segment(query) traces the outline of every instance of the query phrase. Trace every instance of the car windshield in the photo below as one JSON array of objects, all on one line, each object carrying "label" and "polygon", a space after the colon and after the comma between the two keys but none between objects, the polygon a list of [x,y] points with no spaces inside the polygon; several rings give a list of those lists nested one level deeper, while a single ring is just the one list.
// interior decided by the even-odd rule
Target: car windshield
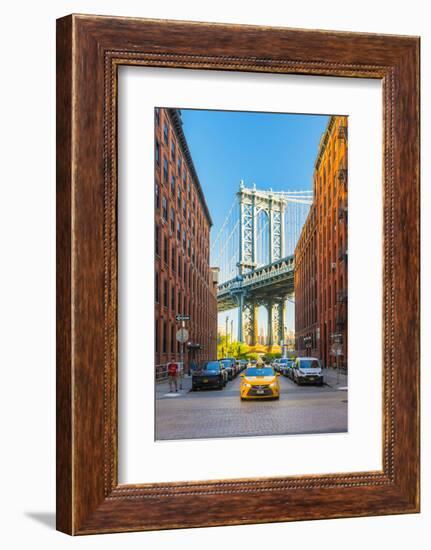
[{"label": "car windshield", "polygon": [[318,360],[316,359],[309,359],[307,360],[301,360],[299,363],[299,368],[305,368],[303,369],[314,368],[320,368],[320,365]]},{"label": "car windshield", "polygon": [[226,368],[226,367],[230,367],[231,365],[231,364],[230,360],[224,360],[226,361],[221,361],[222,365]]},{"label": "car windshield", "polygon": [[254,368],[249,368],[247,369],[245,374],[250,377],[265,376],[272,376],[275,374],[274,373],[273,369],[269,367],[265,367],[261,368],[256,367]]},{"label": "car windshield", "polygon": [[202,369],[203,367],[203,370],[211,371],[212,370],[219,370],[220,366],[218,362],[207,362],[209,363],[204,363]]}]

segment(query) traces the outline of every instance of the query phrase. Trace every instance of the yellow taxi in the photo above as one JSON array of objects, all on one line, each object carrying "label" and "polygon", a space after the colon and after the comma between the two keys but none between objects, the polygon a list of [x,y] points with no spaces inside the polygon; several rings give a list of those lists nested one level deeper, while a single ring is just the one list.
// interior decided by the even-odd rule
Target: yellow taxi
[{"label": "yellow taxi", "polygon": [[261,365],[257,365],[252,367],[248,367],[241,375],[240,388],[240,394],[241,400],[252,399],[279,399],[280,395],[280,385],[278,377],[281,375],[275,372],[272,367]]}]

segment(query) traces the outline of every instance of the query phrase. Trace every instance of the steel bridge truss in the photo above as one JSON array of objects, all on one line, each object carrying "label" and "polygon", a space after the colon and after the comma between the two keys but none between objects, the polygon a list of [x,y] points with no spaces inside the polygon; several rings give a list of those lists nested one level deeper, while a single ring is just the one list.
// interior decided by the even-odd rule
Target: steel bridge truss
[{"label": "steel bridge truss", "polygon": [[[286,257],[285,226],[290,233],[288,236],[292,242],[296,242],[312,201],[312,193],[307,191],[279,192],[258,190],[255,185],[247,189],[242,181],[237,196],[239,208],[237,221],[233,220],[234,204],[231,209],[216,239],[222,251],[216,258],[221,258],[223,253],[230,249],[227,272],[232,276],[218,285],[218,311],[238,308],[238,340],[253,345],[257,344],[258,334],[258,307],[264,306],[268,313],[267,339],[269,346],[283,341],[285,308],[286,300],[293,298],[293,284],[294,260],[292,246],[290,255]],[[258,233],[258,218],[263,211],[267,220],[268,234],[266,256],[270,260],[264,265],[259,265],[257,245],[262,229]],[[292,232],[285,220],[286,210],[291,207],[295,209],[292,219],[294,228]],[[232,277],[233,273],[232,255],[237,254],[236,276]],[[297,212],[299,206],[305,207],[301,218]],[[238,235],[234,247],[230,244],[234,235]],[[226,232],[227,238],[222,234]]]}]

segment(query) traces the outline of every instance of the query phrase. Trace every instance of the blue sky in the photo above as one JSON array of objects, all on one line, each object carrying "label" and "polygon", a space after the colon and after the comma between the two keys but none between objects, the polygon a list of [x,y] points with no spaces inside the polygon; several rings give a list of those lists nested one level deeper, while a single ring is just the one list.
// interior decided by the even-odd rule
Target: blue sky
[{"label": "blue sky", "polygon": [[[248,188],[255,182],[258,189],[289,190],[311,190],[314,165],[320,139],[326,127],[329,117],[325,115],[280,114],[228,111],[184,110],[182,112],[183,127],[190,150],[207,202],[214,223],[211,233],[212,239],[216,236],[233,201],[241,179]],[[219,326],[224,327],[226,315],[234,320],[234,334],[236,330],[237,316],[232,312],[219,313]],[[293,305],[287,305],[286,326],[293,329]],[[262,310],[259,315],[259,324],[265,325],[266,314]]]},{"label": "blue sky", "polygon": [[316,115],[273,114],[263,113],[195,110],[182,110],[183,127],[193,159],[214,223],[212,233],[216,235],[233,200],[242,178],[249,187],[254,181],[258,189],[295,190],[311,189],[313,170],[319,142],[328,121],[328,116]]}]

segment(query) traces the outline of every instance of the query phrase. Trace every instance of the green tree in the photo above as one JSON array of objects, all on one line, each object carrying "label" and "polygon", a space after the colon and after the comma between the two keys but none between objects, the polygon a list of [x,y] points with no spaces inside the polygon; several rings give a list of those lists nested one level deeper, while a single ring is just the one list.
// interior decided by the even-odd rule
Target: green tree
[{"label": "green tree", "polygon": [[220,359],[225,357],[244,358],[248,351],[249,347],[246,343],[236,341],[232,341],[223,334],[219,333],[217,341],[217,358]]}]

